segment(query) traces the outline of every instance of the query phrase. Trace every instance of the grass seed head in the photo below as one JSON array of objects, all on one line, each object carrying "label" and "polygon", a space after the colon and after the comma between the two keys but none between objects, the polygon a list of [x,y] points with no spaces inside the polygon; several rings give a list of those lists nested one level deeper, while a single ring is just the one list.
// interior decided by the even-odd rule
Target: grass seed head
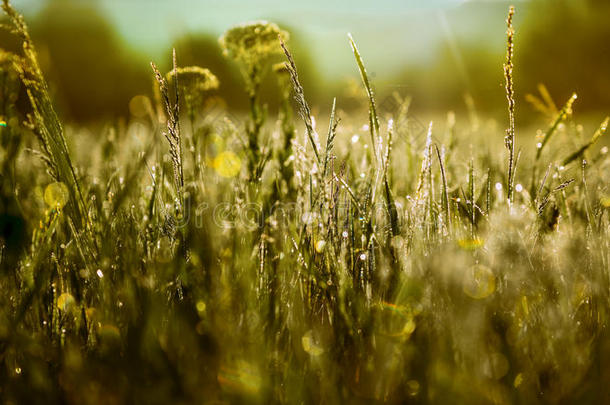
[{"label": "grass seed head", "polygon": [[221,46],[223,50],[224,54],[248,66],[252,66],[264,62],[269,56],[282,54],[278,37],[280,37],[286,41],[289,37],[288,33],[280,29],[276,24],[265,21],[255,21],[236,26],[228,30],[219,40]]},{"label": "grass seed head", "polygon": [[213,90],[219,88],[219,79],[208,69],[197,66],[188,66],[186,67],[178,67],[175,71],[173,70],[166,75],[168,82],[173,82],[175,76],[178,76],[180,85],[194,90],[203,92]]}]

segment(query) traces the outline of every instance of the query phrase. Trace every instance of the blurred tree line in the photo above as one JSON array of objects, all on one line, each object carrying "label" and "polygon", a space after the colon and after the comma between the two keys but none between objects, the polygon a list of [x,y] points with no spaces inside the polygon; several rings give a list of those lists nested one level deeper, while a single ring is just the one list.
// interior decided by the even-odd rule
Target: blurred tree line
[{"label": "blurred tree line", "polygon": [[[83,122],[128,115],[129,100],[136,94],[152,94],[152,76],[147,58],[128,46],[118,35],[94,3],[71,0],[46,1],[42,10],[29,23],[61,114],[68,119]],[[579,94],[578,109],[607,109],[610,105],[610,3],[606,0],[534,0],[521,6],[517,19],[522,18],[517,33],[515,72],[517,92],[521,99],[528,93],[535,92],[538,83],[544,83],[558,103],[562,103],[574,91]],[[504,58],[504,50],[490,48],[486,41],[463,41],[458,38],[455,44],[442,46],[433,65],[422,67],[405,67],[403,73],[385,81],[397,86],[386,86],[379,80],[378,98],[385,98],[398,87],[401,92],[411,95],[419,108],[442,110],[455,108],[463,103],[465,93],[471,94],[479,109],[489,113],[500,111],[504,104],[502,63]],[[180,66],[197,65],[208,68],[220,79],[220,87],[215,94],[222,98],[229,108],[238,110],[248,108],[242,77],[233,62],[223,56],[216,37],[203,33],[190,33],[174,41]],[[290,47],[296,59],[307,96],[313,104],[320,103],[326,105],[334,94],[343,99],[343,108],[358,104],[350,101],[348,85],[325,82],[317,70],[305,44],[291,27],[280,23],[291,35]],[[264,84],[262,98],[272,109],[276,107],[279,91],[273,75],[269,73]],[[0,31],[0,47],[15,51],[19,43],[5,31]],[[170,67],[171,49],[167,49],[165,61],[157,61],[166,72]]]},{"label": "blurred tree line", "polygon": [[566,101],[572,92],[576,92],[579,97],[576,109],[610,110],[610,2],[606,0],[537,0],[531,7],[524,22],[518,50],[516,54],[518,71],[517,80],[521,81],[521,91],[533,92],[536,83],[542,82],[548,87],[552,95],[562,103]]},{"label": "blurred tree line", "polygon": [[[129,100],[137,94],[152,95],[154,83],[149,59],[126,44],[93,2],[83,2],[75,0],[53,0],[47,2],[41,11],[33,18],[26,18],[33,38],[37,46],[41,64],[47,76],[57,106],[62,116],[77,122],[99,121],[129,115]],[[173,46],[177,50],[178,65],[183,66],[196,65],[210,69],[220,79],[220,88],[215,92],[229,108],[240,110],[248,109],[248,101],[240,72],[233,62],[222,55],[217,37],[204,33],[191,33],[174,40]],[[298,56],[299,72],[305,83],[317,83],[318,79],[306,49],[298,39],[298,33],[283,25],[291,34],[290,48]],[[263,83],[262,100],[272,108],[277,107],[279,96],[277,82],[270,71]],[[19,41],[5,30],[0,30],[0,47],[21,54]],[[155,62],[165,71],[171,70],[171,48],[165,51],[166,58]],[[315,96],[316,88],[305,86],[308,93]]]},{"label": "blurred tree line", "polygon": [[[579,97],[576,108],[582,111],[610,111],[610,25],[607,20],[610,15],[610,0],[533,0],[519,6],[515,18],[518,24],[515,49],[515,83],[521,119],[529,117],[534,110],[524,101],[527,93],[536,93],[538,84],[544,84],[557,104],[563,104],[574,91]],[[407,91],[413,96],[414,102],[425,109],[453,109],[463,101],[466,93],[472,96],[478,110],[490,113],[503,113],[505,105],[503,67],[506,49],[489,47],[484,40],[473,42],[459,38],[452,44],[447,43],[440,47],[435,66],[422,68],[408,67],[395,81],[406,85]],[[505,5],[500,3],[499,8],[505,9]]]},{"label": "blurred tree line", "polygon": [[[78,121],[88,121],[120,115],[125,112],[130,98],[135,94],[147,91],[151,88],[147,65],[126,48],[110,23],[90,3],[74,1],[48,1],[34,19],[26,19],[37,47],[41,65],[50,83],[51,90],[62,116]],[[0,39],[4,47],[19,52],[19,42],[10,34],[3,30]]]}]

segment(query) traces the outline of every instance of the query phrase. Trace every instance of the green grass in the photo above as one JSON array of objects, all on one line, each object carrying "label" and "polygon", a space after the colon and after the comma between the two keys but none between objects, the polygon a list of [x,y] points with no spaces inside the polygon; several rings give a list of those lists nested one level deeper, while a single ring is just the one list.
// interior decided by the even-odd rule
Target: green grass
[{"label": "green grass", "polygon": [[[399,98],[395,115],[379,113],[362,55],[349,37],[369,109],[360,113],[343,111],[340,98],[333,101],[328,117],[313,117],[297,73],[298,60],[282,42],[288,64],[272,69],[283,87],[278,117],[259,103],[257,83],[269,68],[271,56],[282,52],[276,26],[267,26],[265,39],[243,41],[241,35],[252,35],[247,25],[231,32],[232,55],[244,64],[245,89],[252,106],[249,116],[213,114],[194,100],[204,100],[197,87],[177,86],[180,55],[174,55],[173,84],[154,68],[159,87],[141,118],[88,129],[62,125],[54,109],[24,22],[5,0],[4,8],[24,45],[24,56],[0,54],[1,134],[0,365],[0,398],[6,403],[480,403],[605,403],[610,395],[609,277],[610,165],[606,148],[598,148],[609,120],[589,137],[573,117],[570,104],[559,112],[543,139],[536,139],[536,130],[514,126],[514,94],[512,88],[512,28],[509,23],[509,56],[505,67],[509,105],[508,125],[476,116],[476,112],[430,123],[427,135],[413,133],[407,100]],[[32,113],[23,125],[16,105],[19,86],[26,87]],[[293,120],[288,91],[293,86],[302,123]],[[187,99],[189,117],[181,117],[180,103]]]}]

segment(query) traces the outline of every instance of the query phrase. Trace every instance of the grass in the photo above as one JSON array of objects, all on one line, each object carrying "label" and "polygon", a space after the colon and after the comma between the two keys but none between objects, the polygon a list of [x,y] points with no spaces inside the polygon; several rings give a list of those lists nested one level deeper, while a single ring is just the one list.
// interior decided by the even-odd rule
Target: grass
[{"label": "grass", "polygon": [[[606,403],[610,373],[609,298],[609,164],[607,149],[593,147],[605,134],[608,118],[587,142],[567,106],[562,109],[538,148],[534,132],[514,125],[512,14],[510,10],[506,72],[510,120],[504,149],[501,124],[474,115],[461,119],[450,112],[445,133],[431,122],[423,149],[409,127],[408,100],[401,100],[395,116],[380,116],[362,56],[350,36],[349,40],[368,100],[368,113],[350,115],[341,109],[341,100],[333,99],[327,131],[318,129],[297,74],[298,56],[293,57],[278,27],[260,22],[229,31],[222,40],[242,67],[252,108],[243,125],[234,118],[213,116],[201,105],[192,106],[204,89],[177,84],[180,73],[204,70],[179,67],[180,55],[174,55],[172,82],[152,65],[160,88],[147,118],[124,125],[111,124],[90,136],[87,130],[63,125],[55,113],[24,21],[6,0],[3,8],[24,44],[24,56],[1,54],[2,161],[0,283],[0,396],[5,403],[481,403]],[[275,123],[258,99],[258,84],[269,67],[268,55],[283,52],[288,62],[273,69],[283,86],[279,114]],[[20,123],[15,96],[20,85],[25,85],[32,111],[25,126]],[[304,127],[293,120],[287,95],[291,84]],[[256,49],[245,47],[245,38],[265,33]],[[188,117],[180,117],[183,100],[189,100]],[[368,142],[358,138],[361,131],[371,132]],[[540,180],[535,174],[537,168],[548,168]],[[517,132],[522,149],[515,152]]]}]

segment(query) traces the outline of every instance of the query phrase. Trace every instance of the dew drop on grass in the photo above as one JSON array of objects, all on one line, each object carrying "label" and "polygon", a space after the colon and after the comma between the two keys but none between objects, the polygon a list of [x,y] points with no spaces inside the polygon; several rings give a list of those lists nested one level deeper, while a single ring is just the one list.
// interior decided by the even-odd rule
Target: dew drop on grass
[{"label": "dew drop on grass", "polygon": [[55,182],[50,184],[45,188],[44,195],[44,200],[48,206],[52,208],[59,209],[63,208],[67,204],[69,197],[69,192],[67,187],[64,183],[60,182]]},{"label": "dew drop on grass", "polygon": [[104,275],[101,269],[98,269],[96,273],[99,278],[101,279],[105,276]]},{"label": "dew drop on grass", "polygon": [[326,243],[324,240],[320,240],[316,242],[315,248],[316,252],[321,253],[323,252],[325,247]]}]

